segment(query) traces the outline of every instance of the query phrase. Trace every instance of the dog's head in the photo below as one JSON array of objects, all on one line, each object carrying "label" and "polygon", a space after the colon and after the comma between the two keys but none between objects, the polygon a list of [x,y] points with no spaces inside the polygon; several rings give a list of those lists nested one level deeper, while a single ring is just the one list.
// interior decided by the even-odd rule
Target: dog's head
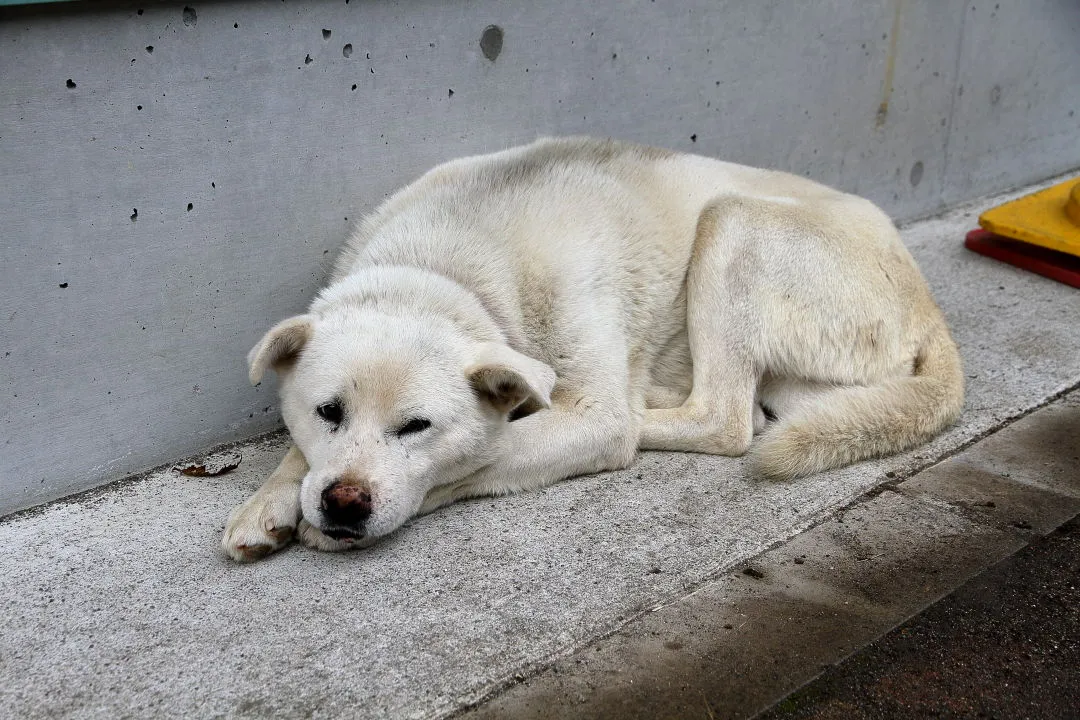
[{"label": "dog's head", "polygon": [[300,315],[277,324],[248,355],[251,382],[258,383],[268,367],[279,373],[282,414],[294,441],[311,467],[300,490],[303,517],[326,534],[339,538],[374,538],[392,532],[419,510],[427,492],[437,486],[457,482],[490,462],[498,450],[500,438],[516,410],[548,406],[555,376],[551,368],[500,343],[470,341],[457,327],[437,317],[386,313],[367,308],[343,307],[315,315]]}]

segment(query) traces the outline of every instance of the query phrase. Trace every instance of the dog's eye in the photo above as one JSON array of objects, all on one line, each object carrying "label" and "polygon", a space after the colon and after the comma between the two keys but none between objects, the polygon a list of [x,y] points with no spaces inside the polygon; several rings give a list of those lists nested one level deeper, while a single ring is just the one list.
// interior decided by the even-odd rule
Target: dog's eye
[{"label": "dog's eye", "polygon": [[400,427],[396,432],[399,437],[418,433],[430,428],[432,423],[429,420],[420,418],[415,418],[410,420]]},{"label": "dog's eye", "polygon": [[322,419],[336,427],[342,422],[343,416],[343,411],[341,403],[337,400],[317,406],[316,412]]}]

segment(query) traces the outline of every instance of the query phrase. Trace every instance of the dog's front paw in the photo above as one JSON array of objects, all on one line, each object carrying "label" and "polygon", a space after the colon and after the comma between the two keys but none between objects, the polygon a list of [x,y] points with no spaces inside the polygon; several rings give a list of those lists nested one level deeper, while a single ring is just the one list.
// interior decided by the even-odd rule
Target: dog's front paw
[{"label": "dog's front paw", "polygon": [[305,546],[318,550],[332,552],[338,552],[365,547],[371,544],[374,540],[364,539],[353,540],[349,539],[339,540],[332,538],[313,526],[306,520],[301,520],[297,529],[297,538]]},{"label": "dog's front paw", "polygon": [[294,535],[300,514],[299,498],[268,497],[260,492],[233,510],[227,522],[221,545],[231,559],[242,562],[250,562],[258,560],[288,544]]}]

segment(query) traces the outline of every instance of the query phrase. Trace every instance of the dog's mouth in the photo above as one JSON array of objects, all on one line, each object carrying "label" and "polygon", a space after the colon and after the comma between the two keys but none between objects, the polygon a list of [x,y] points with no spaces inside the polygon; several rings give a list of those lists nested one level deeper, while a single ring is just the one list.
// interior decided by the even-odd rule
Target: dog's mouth
[{"label": "dog's mouth", "polygon": [[364,539],[363,533],[351,529],[338,527],[340,528],[333,528],[322,531],[324,534],[335,540],[343,541]]}]

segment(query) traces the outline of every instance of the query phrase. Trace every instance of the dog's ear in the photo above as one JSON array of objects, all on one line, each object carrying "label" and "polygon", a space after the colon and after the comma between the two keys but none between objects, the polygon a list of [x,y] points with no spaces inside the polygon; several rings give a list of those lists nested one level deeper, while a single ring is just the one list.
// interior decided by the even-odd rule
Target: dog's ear
[{"label": "dog's ear", "polygon": [[483,343],[477,349],[473,361],[466,369],[466,374],[472,386],[481,397],[501,412],[508,414],[526,402],[545,408],[551,407],[551,394],[557,376],[551,367],[520,353],[501,343]]},{"label": "dog's ear", "polygon": [[311,336],[314,318],[310,315],[301,315],[284,320],[273,327],[248,354],[249,378],[252,384],[259,384],[268,366],[277,369],[294,360]]}]

